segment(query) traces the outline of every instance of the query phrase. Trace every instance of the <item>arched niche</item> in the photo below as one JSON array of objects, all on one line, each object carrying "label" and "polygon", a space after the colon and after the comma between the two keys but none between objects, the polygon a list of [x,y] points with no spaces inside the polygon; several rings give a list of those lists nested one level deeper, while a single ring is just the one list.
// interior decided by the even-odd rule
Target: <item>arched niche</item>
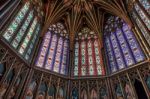
[{"label": "arched niche", "polygon": [[32,99],[34,97],[34,93],[36,89],[37,85],[37,83],[35,79],[32,79],[28,86],[25,99]]},{"label": "arched niche", "polygon": [[5,63],[2,64],[1,62],[0,67],[0,80],[1,80],[6,70],[5,65]]},{"label": "arched niche", "polygon": [[48,99],[55,99],[56,91],[56,89],[54,85],[53,85],[49,87],[48,92]]},{"label": "arched niche", "polygon": [[148,88],[150,92],[150,76],[149,74],[146,78],[146,80],[145,80]]},{"label": "arched niche", "polygon": [[117,84],[115,88],[115,91],[117,99],[123,99],[123,95],[120,84]]},{"label": "arched niche", "polygon": [[140,80],[136,79],[134,81],[134,85],[136,93],[138,97],[138,99],[148,99],[148,98],[145,91],[143,86]]},{"label": "arched niche", "polygon": [[97,91],[94,89],[92,89],[91,92],[90,96],[91,98],[89,99],[98,99]]},{"label": "arched niche", "polygon": [[128,83],[126,83],[124,89],[125,87],[125,91],[126,97],[128,99],[135,99],[134,93],[132,89],[131,88],[130,84]]},{"label": "arched niche", "polygon": [[62,87],[60,87],[58,91],[58,95],[57,98],[60,99],[65,99],[65,95],[64,88]]},{"label": "arched niche", "polygon": [[38,94],[37,99],[44,99],[46,95],[47,87],[46,83],[42,82],[38,90]]},{"label": "arched niche", "polygon": [[[15,96],[15,95],[19,94],[16,92],[21,89],[20,86],[22,83],[22,78],[20,74],[12,87],[11,92],[15,93],[14,94],[14,95],[12,98],[16,97]],[[16,94],[16,93],[17,93],[18,94]]]},{"label": "arched niche", "polygon": [[107,95],[107,93],[106,89],[102,87],[101,89],[100,87],[99,94],[100,99],[109,99]]},{"label": "arched niche", "polygon": [[71,99],[79,99],[79,95],[77,87],[76,89],[75,87],[72,91]]},{"label": "arched niche", "polygon": [[[0,91],[1,95],[0,93],[0,99],[3,99],[3,97],[7,90],[12,81],[13,78],[15,74],[14,69],[11,69],[8,73],[4,82],[3,83],[0,87]],[[13,89],[10,94],[11,94],[11,98],[12,97],[15,95]]]},{"label": "arched niche", "polygon": [[86,89],[83,89],[81,92],[81,98],[79,99],[88,99],[88,97]]}]

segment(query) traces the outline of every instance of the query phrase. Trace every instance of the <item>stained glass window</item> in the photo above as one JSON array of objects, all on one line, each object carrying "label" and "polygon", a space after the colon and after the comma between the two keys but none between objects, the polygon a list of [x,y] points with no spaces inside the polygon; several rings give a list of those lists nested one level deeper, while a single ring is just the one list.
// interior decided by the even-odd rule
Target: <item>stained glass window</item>
[{"label": "stained glass window", "polygon": [[79,44],[76,40],[75,47],[75,52],[74,65],[75,65],[74,70],[74,75],[77,76],[78,74],[78,69],[79,67],[78,66],[79,62],[78,64],[79,60]]},{"label": "stained glass window", "polygon": [[[113,22],[108,24],[108,21],[106,24],[104,36],[105,40],[105,44],[106,52],[108,59],[108,63],[110,67],[111,72],[116,72],[114,71],[119,70],[132,65],[138,62],[144,61],[145,57],[135,37],[133,33],[128,26],[124,21],[114,17]],[[122,27],[119,25],[122,24]],[[111,17],[110,17],[111,19],[113,18]],[[113,24],[115,25],[110,25]],[[113,29],[113,33],[112,31]]]},{"label": "stained glass window", "polygon": [[102,47],[99,43],[97,36],[97,34],[89,29],[90,28],[85,27],[84,26],[82,30],[81,28],[81,30],[78,34],[75,41],[75,45],[74,60],[74,76],[87,76],[100,75],[104,75],[105,73],[104,69],[103,64],[100,48]]},{"label": "stained glass window", "polygon": [[95,73],[94,69],[95,69],[93,62],[94,62],[94,58],[92,50],[92,41],[88,41],[88,60],[89,68],[88,66],[89,70],[89,75],[94,75],[94,71]]},{"label": "stained glass window", "polygon": [[150,19],[148,18],[149,17],[145,15],[145,14],[138,4],[136,3],[134,6],[134,7],[136,11],[139,15],[141,19],[142,19],[146,26],[147,26],[148,30],[150,30]]},{"label": "stained glass window", "polygon": [[33,22],[26,36],[23,41],[23,42],[20,47],[19,49],[19,53],[21,54],[25,54],[24,53],[29,43],[29,41],[30,41],[32,36],[37,24],[37,17],[35,17]]},{"label": "stained glass window", "polygon": [[68,40],[65,40],[64,42],[63,53],[61,66],[60,73],[62,74],[66,74],[67,72],[67,68],[66,68],[68,64],[67,62],[69,59],[68,60],[68,55],[69,51],[68,53],[69,45],[68,47],[69,43],[68,45]]},{"label": "stained glass window", "polygon": [[110,68],[112,72],[113,72],[117,71],[117,67],[116,62],[113,51],[110,41],[109,37],[106,36],[105,38],[106,52],[108,53],[106,53],[108,57],[109,63]]},{"label": "stained glass window", "polygon": [[150,45],[150,35],[148,31],[146,29],[141,21],[137,15],[133,10],[131,15],[137,25],[140,30],[142,34],[145,38],[148,44]]},{"label": "stained glass window", "polygon": [[[36,29],[30,44],[29,45],[29,46],[25,55],[25,59],[30,61],[31,61],[31,58],[30,56],[33,54],[32,52],[34,48],[34,46],[37,44],[35,44],[37,40],[40,30],[40,25],[39,23]],[[30,60],[29,60],[29,59],[30,59]]]},{"label": "stained glass window", "polygon": [[115,57],[117,64],[118,68],[121,69],[125,67],[125,64],[123,58],[121,54],[121,51],[117,42],[117,40],[115,35],[116,34],[111,32],[110,34],[110,38],[112,45],[112,49],[113,47]]},{"label": "stained glass window", "polygon": [[65,74],[67,73],[67,66],[69,61],[68,60],[69,57],[68,56],[69,45],[68,34],[65,29],[64,25],[60,23],[56,23],[56,24],[51,25],[49,28],[48,32],[46,33],[44,38],[38,55],[37,60],[35,65],[39,67],[42,67],[48,70],[50,70],[58,73]]},{"label": "stained glass window", "polygon": [[22,38],[24,35],[33,17],[33,11],[31,11],[28,16],[26,20],[22,26],[17,34],[17,35],[13,41],[12,42],[12,46],[15,48],[17,48],[22,39]]},{"label": "stained glass window", "polygon": [[[36,66],[41,67],[44,65],[45,58],[49,48],[50,43],[49,45],[51,37],[51,33],[49,32],[47,32],[44,37],[44,39],[42,43],[38,57],[37,61],[36,62]],[[48,68],[47,66],[46,68]]]},{"label": "stained glass window", "polygon": [[102,59],[101,50],[99,50],[99,45],[100,45],[98,41],[98,39],[99,38],[95,37],[94,45],[95,53],[96,61],[96,65],[97,69],[96,67],[97,71],[97,74],[100,75],[104,75],[105,73],[103,65],[102,67],[101,64],[103,64],[102,60],[103,61]]},{"label": "stained glass window", "polygon": [[4,33],[3,36],[7,41],[9,41],[13,38],[12,37],[15,33],[15,32],[23,20],[29,9],[29,7],[30,3],[28,1],[21,9],[18,13],[14,19],[10,24],[9,26]]},{"label": "stained glass window", "polygon": [[147,0],[139,0],[139,1],[141,4],[145,9],[148,13],[150,16],[150,2]]},{"label": "stained glass window", "polygon": [[54,69],[52,69],[56,72],[59,72],[60,64],[62,53],[61,54],[63,46],[63,40],[61,36],[58,41],[56,55],[54,65]]},{"label": "stained glass window", "polygon": [[81,45],[81,75],[86,75],[86,51],[85,53],[86,48],[86,44],[83,40],[83,43],[82,41],[80,47]]},{"label": "stained glass window", "polygon": [[49,49],[47,50],[49,50],[48,54],[45,65],[46,69],[54,70],[53,69],[53,62],[55,61],[55,57],[54,59],[55,55],[56,51],[55,53],[57,45],[58,40],[57,42],[58,39],[56,34],[55,33],[52,37],[51,45]]},{"label": "stained glass window", "polygon": [[42,18],[42,17],[37,15],[37,13],[35,9],[31,9],[30,6],[35,6],[29,3],[31,2],[26,2],[23,6],[18,12],[12,21],[6,29],[3,34],[3,37],[14,50],[15,51],[19,52],[22,57],[29,62],[31,62],[33,54],[34,54],[33,52],[35,48],[36,43],[38,39],[38,36],[40,32],[41,27],[40,23],[41,24],[38,20]]},{"label": "stained glass window", "polygon": [[122,28],[125,35],[128,41],[130,47],[132,51],[135,58],[136,62],[140,62],[140,61],[144,60],[145,56],[144,58],[143,52],[142,52],[140,47],[137,41],[136,40],[135,36],[134,36],[132,31],[131,31],[126,23],[124,23],[123,26],[123,28]]}]

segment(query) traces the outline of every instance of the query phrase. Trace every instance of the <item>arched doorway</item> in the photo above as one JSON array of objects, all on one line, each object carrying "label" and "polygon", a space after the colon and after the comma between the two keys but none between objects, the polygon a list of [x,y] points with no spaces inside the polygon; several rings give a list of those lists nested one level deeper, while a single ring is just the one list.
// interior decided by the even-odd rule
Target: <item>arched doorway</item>
[{"label": "arched doorway", "polygon": [[139,99],[148,99],[145,91],[142,84],[139,80],[135,79],[134,85],[138,98]]}]

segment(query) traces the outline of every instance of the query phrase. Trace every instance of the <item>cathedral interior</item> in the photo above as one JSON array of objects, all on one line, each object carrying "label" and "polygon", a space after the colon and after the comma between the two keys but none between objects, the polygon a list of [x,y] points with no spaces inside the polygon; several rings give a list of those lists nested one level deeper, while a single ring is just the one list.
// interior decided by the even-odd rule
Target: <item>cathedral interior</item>
[{"label": "cathedral interior", "polygon": [[0,99],[150,99],[150,0],[0,0]]}]

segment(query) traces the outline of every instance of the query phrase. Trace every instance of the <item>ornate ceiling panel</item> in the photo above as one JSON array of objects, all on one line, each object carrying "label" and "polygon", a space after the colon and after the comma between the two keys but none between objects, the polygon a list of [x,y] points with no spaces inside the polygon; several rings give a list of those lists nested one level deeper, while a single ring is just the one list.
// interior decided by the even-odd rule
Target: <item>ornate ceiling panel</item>
[{"label": "ornate ceiling panel", "polygon": [[125,5],[124,0],[47,0],[45,4],[45,13],[46,11],[44,26],[41,37],[45,33],[48,27],[52,24],[58,21],[63,21],[63,22],[66,26],[66,28],[69,34],[70,40],[70,45],[72,50],[74,42],[75,35],[84,24],[88,25],[96,34],[97,32],[100,38],[101,38],[103,30],[103,26],[105,15],[108,13],[118,16],[123,19],[131,26],[132,26],[132,24],[127,14],[127,13],[124,3]]}]

